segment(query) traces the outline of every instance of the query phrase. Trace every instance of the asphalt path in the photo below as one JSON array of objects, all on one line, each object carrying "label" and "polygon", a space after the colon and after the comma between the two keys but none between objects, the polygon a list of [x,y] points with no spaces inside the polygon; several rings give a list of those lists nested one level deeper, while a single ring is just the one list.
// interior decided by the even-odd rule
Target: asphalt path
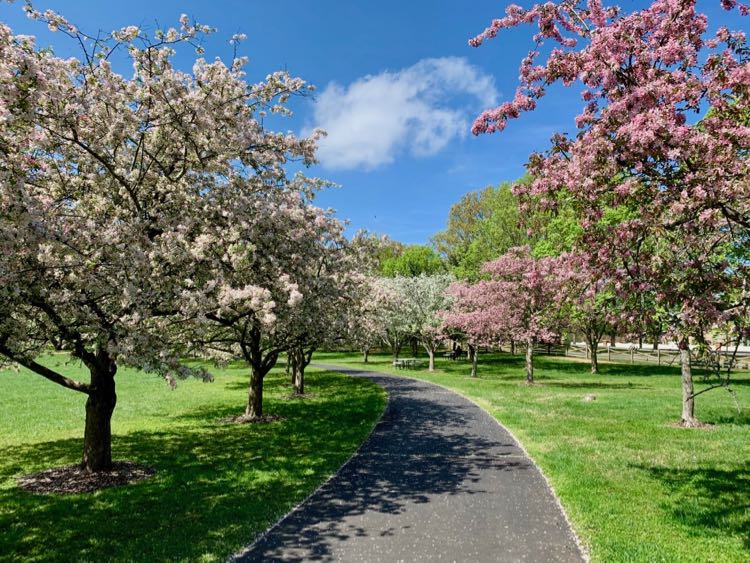
[{"label": "asphalt path", "polygon": [[245,562],[268,561],[494,561],[580,561],[584,560],[564,515],[541,473],[503,427],[474,403],[439,386],[407,378],[326,365],[317,367],[344,372],[354,377],[365,377],[386,388],[389,398],[385,412],[369,437],[354,456],[328,482],[234,559]]}]

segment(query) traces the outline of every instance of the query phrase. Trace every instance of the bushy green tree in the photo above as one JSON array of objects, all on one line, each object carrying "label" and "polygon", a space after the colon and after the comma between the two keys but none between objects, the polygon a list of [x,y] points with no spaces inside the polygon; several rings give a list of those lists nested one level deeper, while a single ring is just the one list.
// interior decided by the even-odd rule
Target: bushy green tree
[{"label": "bushy green tree", "polygon": [[[433,236],[433,243],[439,252],[444,256],[452,272],[460,279],[476,280],[481,277],[481,267],[483,263],[494,259],[506,252],[509,248],[526,244],[531,242],[525,225],[521,224],[518,201],[512,191],[513,182],[506,182],[496,187],[490,186],[480,191],[466,193],[451,209],[446,229]],[[522,179],[522,183],[528,180]]]},{"label": "bushy green tree", "polygon": [[395,256],[385,258],[380,265],[380,272],[383,276],[390,277],[402,276],[407,277],[413,277],[421,275],[433,275],[446,272],[446,266],[442,258],[435,250],[428,246],[422,245],[411,245],[404,248],[402,252]]}]

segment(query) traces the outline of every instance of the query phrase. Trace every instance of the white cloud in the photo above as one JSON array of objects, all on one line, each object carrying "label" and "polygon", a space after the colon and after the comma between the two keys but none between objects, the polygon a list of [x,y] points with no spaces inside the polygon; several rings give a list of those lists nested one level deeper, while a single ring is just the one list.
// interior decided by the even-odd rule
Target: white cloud
[{"label": "white cloud", "polygon": [[328,136],[320,142],[318,155],[323,165],[330,168],[347,169],[360,167],[369,169],[392,162],[399,154],[406,153],[419,157],[433,155],[441,150],[454,138],[463,136],[469,131],[469,120],[480,111],[497,103],[497,92],[492,78],[467,62],[465,58],[448,57],[421,60],[412,66],[396,72],[386,71],[376,75],[367,75],[346,86],[330,83],[316,100],[314,108],[314,126],[327,130]]}]

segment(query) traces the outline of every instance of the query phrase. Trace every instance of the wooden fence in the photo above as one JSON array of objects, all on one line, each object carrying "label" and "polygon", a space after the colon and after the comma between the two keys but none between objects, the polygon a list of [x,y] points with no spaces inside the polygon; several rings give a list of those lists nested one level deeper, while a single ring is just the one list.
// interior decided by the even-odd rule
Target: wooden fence
[{"label": "wooden fence", "polygon": [[[679,351],[670,349],[630,348],[618,348],[607,345],[598,347],[598,359],[616,362],[635,363],[655,363],[659,365],[680,365]],[[712,352],[706,357],[693,358],[692,364],[696,366],[725,366],[732,357],[732,351]],[[589,358],[588,346],[572,344],[567,347],[565,355],[570,357]],[[735,358],[734,369],[743,370],[750,370],[750,352],[738,352]],[[541,349],[539,353],[544,353]]]}]

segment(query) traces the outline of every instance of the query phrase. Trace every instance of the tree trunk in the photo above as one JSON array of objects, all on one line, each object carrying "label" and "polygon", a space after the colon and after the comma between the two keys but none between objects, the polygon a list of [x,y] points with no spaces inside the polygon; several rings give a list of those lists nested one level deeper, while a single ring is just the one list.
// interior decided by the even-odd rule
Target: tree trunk
[{"label": "tree trunk", "polygon": [[596,375],[599,374],[598,359],[598,346],[599,342],[594,338],[587,336],[587,344],[590,358],[591,372],[592,375]]},{"label": "tree trunk", "polygon": [[294,392],[295,395],[303,395],[305,391],[304,390],[304,374],[305,366],[301,362],[295,371]]},{"label": "tree trunk", "polygon": [[616,347],[616,332],[615,334],[614,332],[610,334],[610,346],[612,347]]},{"label": "tree trunk", "polygon": [[365,348],[364,350],[363,348],[363,363],[368,363],[369,355],[369,348]]},{"label": "tree trunk", "polygon": [[416,338],[412,337],[410,341],[410,344],[412,357],[416,357],[418,353],[418,341]]},{"label": "tree trunk", "polygon": [[599,375],[598,356],[598,341],[592,345],[591,350],[591,355],[590,359],[591,367],[591,371],[592,375]]},{"label": "tree trunk", "polygon": [[245,412],[246,416],[253,419],[262,417],[263,413],[262,405],[263,399],[263,382],[264,374],[260,370],[253,366],[251,370],[250,385],[249,384],[248,400]]},{"label": "tree trunk", "polygon": [[429,362],[428,371],[430,372],[434,372],[434,357],[435,353],[433,348],[426,347],[428,354],[429,358]]},{"label": "tree trunk", "polygon": [[689,345],[687,339],[683,339],[679,344],[680,352],[682,391],[682,411],[681,424],[688,427],[698,425],[699,421],[695,418],[694,411],[694,399],[693,395],[694,391],[692,375]]},{"label": "tree trunk", "polygon": [[291,377],[290,381],[292,385],[295,385],[298,362],[295,351],[291,349],[287,353],[287,370],[286,375]]},{"label": "tree trunk", "polygon": [[510,350],[511,355],[515,355],[516,352],[515,347],[515,341],[511,339],[510,344]]},{"label": "tree trunk", "polygon": [[534,340],[530,338],[527,340],[526,347],[526,384],[533,384],[534,380],[533,365],[533,356]]},{"label": "tree trunk", "polygon": [[471,357],[471,377],[477,377],[477,347],[469,344],[469,353]]},{"label": "tree trunk", "polygon": [[116,405],[115,379],[114,378],[117,368],[116,364],[110,360],[103,360],[100,365],[90,368],[92,389],[86,402],[86,413],[82,467],[88,472],[96,472],[111,469],[112,465],[111,444],[111,418]]},{"label": "tree trunk", "polygon": [[395,343],[395,341],[392,345],[392,350],[393,358],[394,360],[398,360],[401,349],[401,343]]}]

